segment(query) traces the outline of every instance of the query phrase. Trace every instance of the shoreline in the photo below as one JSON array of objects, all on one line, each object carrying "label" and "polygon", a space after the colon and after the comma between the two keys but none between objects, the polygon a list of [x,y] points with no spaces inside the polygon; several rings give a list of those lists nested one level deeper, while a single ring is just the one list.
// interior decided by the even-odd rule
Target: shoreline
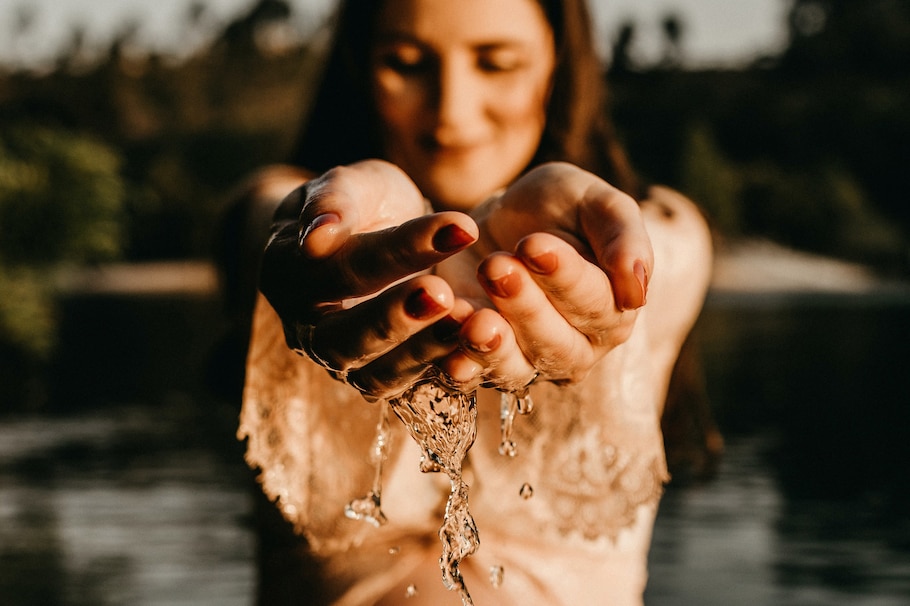
[{"label": "shoreline", "polygon": [[[742,240],[718,246],[715,255],[713,275],[706,305],[745,302],[825,301],[848,300],[910,302],[910,281],[881,278],[872,268],[861,264],[791,249],[769,241],[759,240]],[[219,297],[219,271],[213,262],[202,259],[109,264],[65,270],[57,277],[56,288],[65,296],[168,296]]]}]

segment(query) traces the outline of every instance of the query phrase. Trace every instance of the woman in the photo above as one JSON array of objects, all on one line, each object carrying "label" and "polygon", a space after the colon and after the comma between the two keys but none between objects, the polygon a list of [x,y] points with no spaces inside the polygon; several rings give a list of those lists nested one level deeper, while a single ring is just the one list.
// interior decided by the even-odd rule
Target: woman
[{"label": "woman", "polygon": [[[383,471],[382,508],[389,521],[378,528],[345,517],[344,506],[370,489],[375,474],[369,455],[381,408],[372,402],[398,395],[431,367],[465,392],[477,387],[477,439],[464,464],[482,547],[460,565],[476,604],[638,604],[643,594],[650,533],[666,472],[659,422],[674,361],[699,311],[708,283],[711,251],[707,228],[693,204],[675,192],[657,186],[640,193],[606,122],[588,16],[582,0],[388,0],[351,2],[341,8],[336,39],[296,162],[314,172],[283,167],[264,172],[251,194],[263,204],[282,197],[262,263],[260,298],[255,312],[239,436],[249,438],[248,462],[261,469],[263,489],[306,540],[298,599],[304,603],[397,604],[455,604],[460,598],[440,583],[438,530],[449,489],[447,478],[419,472],[420,450],[396,421]],[[518,457],[500,456],[499,392],[530,388],[536,410],[515,423]],[[489,572],[502,568],[502,582],[490,583]]]}]

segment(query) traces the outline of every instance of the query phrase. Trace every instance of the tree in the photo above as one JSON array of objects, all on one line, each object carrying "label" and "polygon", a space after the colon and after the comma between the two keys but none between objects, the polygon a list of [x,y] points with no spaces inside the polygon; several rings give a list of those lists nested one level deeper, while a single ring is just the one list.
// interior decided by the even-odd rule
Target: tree
[{"label": "tree", "polygon": [[790,43],[781,60],[781,68],[799,73],[849,72],[888,78],[907,75],[910,64],[910,3],[903,0],[794,0],[788,19]]}]

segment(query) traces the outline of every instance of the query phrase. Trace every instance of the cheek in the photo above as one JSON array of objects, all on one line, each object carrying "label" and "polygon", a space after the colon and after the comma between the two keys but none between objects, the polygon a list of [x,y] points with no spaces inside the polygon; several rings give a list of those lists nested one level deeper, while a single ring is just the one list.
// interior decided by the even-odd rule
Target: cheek
[{"label": "cheek", "polygon": [[505,91],[498,96],[497,111],[500,123],[506,125],[516,132],[520,131],[523,135],[539,137],[543,133],[546,117],[546,104],[547,98],[546,91],[538,87],[530,87],[526,85]]},{"label": "cheek", "polygon": [[390,77],[384,77],[380,76],[374,78],[374,101],[377,113],[383,129],[390,135],[394,137],[400,137],[414,129],[422,97],[420,91],[409,85],[400,78]]}]

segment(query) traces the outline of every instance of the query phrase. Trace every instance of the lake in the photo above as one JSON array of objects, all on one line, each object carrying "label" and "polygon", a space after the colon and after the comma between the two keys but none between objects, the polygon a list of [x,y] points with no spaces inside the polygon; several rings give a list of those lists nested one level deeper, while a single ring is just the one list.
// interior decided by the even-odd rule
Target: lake
[{"label": "lake", "polygon": [[[712,294],[697,328],[712,407],[726,439],[726,450],[712,479],[671,483],[662,502],[652,547],[647,604],[654,606],[767,605],[886,606],[910,603],[910,490],[908,481],[910,410],[906,384],[910,368],[910,297],[873,295],[727,296]],[[152,296],[140,298],[113,296],[73,297],[64,308],[65,325],[61,361],[55,366],[50,409],[0,415],[0,603],[5,606],[64,605],[246,606],[252,604],[256,580],[251,477],[242,462],[242,450],[233,438],[237,405],[209,389],[214,381],[230,382],[231,362],[213,363],[212,336],[218,334],[220,310],[212,298],[197,296]]]}]

